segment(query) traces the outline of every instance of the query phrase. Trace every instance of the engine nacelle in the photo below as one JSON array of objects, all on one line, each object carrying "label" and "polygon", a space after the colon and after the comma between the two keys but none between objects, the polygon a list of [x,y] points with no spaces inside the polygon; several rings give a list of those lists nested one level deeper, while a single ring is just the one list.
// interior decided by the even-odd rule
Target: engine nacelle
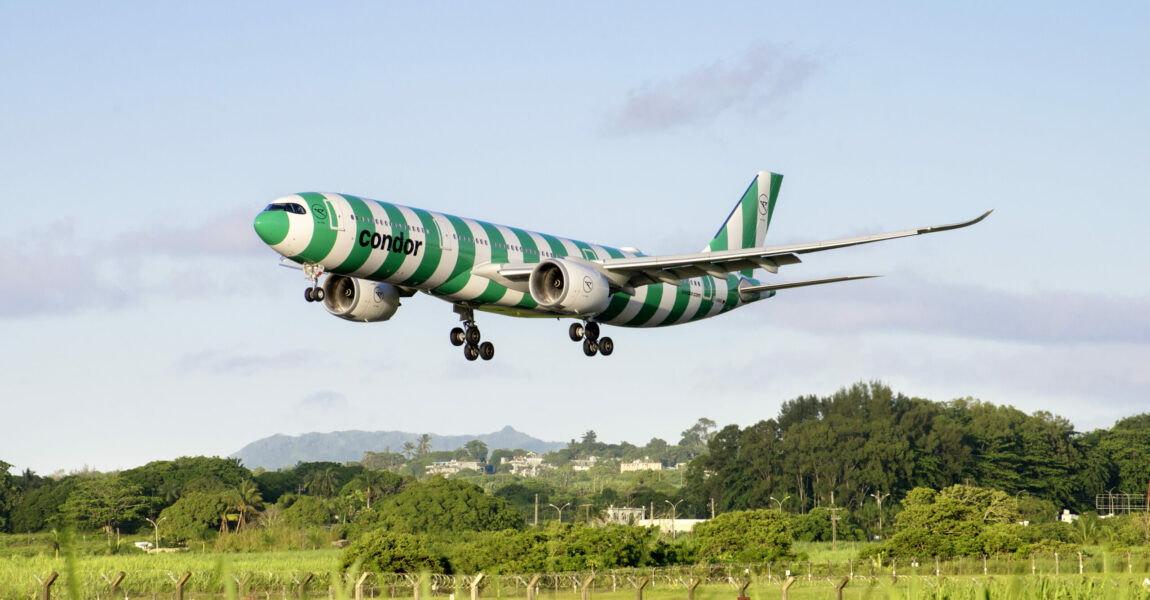
[{"label": "engine nacelle", "polygon": [[324,296],[323,305],[328,312],[342,319],[359,322],[375,322],[386,321],[392,317],[400,305],[399,291],[396,287],[386,283],[380,283],[339,275],[328,275],[323,284]]},{"label": "engine nacelle", "polygon": [[529,287],[531,296],[542,308],[567,315],[594,315],[606,310],[610,297],[608,280],[598,271],[588,266],[576,262],[558,259],[546,259],[534,268],[529,277]]}]

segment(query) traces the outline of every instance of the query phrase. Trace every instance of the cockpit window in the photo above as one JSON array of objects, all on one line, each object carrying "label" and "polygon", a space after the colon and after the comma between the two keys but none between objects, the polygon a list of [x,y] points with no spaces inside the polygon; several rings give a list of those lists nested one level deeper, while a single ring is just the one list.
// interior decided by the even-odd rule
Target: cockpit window
[{"label": "cockpit window", "polygon": [[271,203],[265,209],[265,211],[284,211],[296,214],[306,214],[304,207],[302,205],[294,203]]}]

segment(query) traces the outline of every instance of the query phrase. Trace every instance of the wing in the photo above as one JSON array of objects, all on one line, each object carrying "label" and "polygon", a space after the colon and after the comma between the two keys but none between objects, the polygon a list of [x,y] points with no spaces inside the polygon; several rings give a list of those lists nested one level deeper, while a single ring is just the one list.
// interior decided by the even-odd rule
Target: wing
[{"label": "wing", "polygon": [[655,283],[667,283],[676,285],[684,279],[708,275],[723,278],[728,273],[748,269],[761,268],[777,274],[779,267],[802,262],[798,255],[962,228],[981,222],[994,211],[990,210],[975,219],[955,224],[917,228],[896,232],[808,243],[676,255],[621,258],[604,260],[601,268],[612,283],[621,287],[645,285]]}]

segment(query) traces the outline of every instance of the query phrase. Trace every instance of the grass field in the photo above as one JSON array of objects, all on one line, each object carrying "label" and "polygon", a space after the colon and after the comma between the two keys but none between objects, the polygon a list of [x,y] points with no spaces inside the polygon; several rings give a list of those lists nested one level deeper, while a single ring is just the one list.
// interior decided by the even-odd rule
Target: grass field
[{"label": "grass field", "polygon": [[[753,600],[780,598],[787,569],[795,578],[788,597],[797,600],[835,597],[835,585],[853,571],[854,577],[843,590],[843,598],[907,599],[918,598],[954,599],[1103,598],[1150,600],[1150,564],[1144,554],[1088,552],[1080,569],[1077,557],[1029,559],[1006,557],[988,560],[968,559],[937,564],[932,560],[877,563],[853,558],[861,545],[846,543],[833,552],[828,544],[797,544],[795,549],[811,559],[744,570],[740,567],[711,568],[706,581],[696,589],[695,600],[736,600],[741,583],[750,580],[746,595]],[[354,577],[338,572],[341,550],[334,549],[236,553],[194,552],[148,554],[132,551],[108,556],[94,555],[102,545],[91,541],[76,558],[29,543],[9,545],[0,564],[0,599],[37,599],[41,581],[55,571],[61,575],[52,589],[54,598],[110,598],[110,581],[122,570],[126,575],[115,598],[175,598],[176,580],[185,572],[192,573],[185,586],[185,599],[241,597],[266,599],[295,597],[300,581],[312,573],[306,589],[308,598],[340,598],[352,595]],[[687,600],[687,583],[702,570],[685,567],[673,569],[645,569],[597,572],[589,592],[594,600],[635,600],[635,583],[644,576],[651,576],[651,582],[644,590],[644,600]],[[580,585],[590,573],[546,575],[540,580],[536,600],[581,600]],[[480,599],[526,599],[526,581],[532,576],[486,576],[480,585]],[[412,598],[413,582],[401,576],[371,574],[364,580],[364,597]],[[469,578],[437,576],[428,579],[423,599],[469,600]]]}]

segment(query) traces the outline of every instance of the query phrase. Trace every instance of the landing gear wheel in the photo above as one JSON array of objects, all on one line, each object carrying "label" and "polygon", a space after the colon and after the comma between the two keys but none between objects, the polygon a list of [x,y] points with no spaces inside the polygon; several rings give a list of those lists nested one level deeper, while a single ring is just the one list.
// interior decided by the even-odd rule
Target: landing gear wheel
[{"label": "landing gear wheel", "polygon": [[492,359],[495,353],[494,345],[490,342],[484,342],[479,345],[478,350],[479,355],[483,360],[487,361]]},{"label": "landing gear wheel", "polygon": [[598,344],[600,353],[604,356],[608,356],[612,354],[613,350],[613,340],[609,337],[604,337],[598,340]]},{"label": "landing gear wheel", "polygon": [[456,327],[451,330],[450,335],[450,341],[453,346],[462,346],[465,342],[465,333],[463,329]]},{"label": "landing gear wheel", "polygon": [[466,330],[465,335],[466,340],[469,344],[474,345],[479,345],[481,338],[481,333],[478,327],[473,326],[469,326]]},{"label": "landing gear wheel", "polygon": [[569,328],[569,336],[572,341],[577,342],[581,341],[584,336],[584,327],[579,323],[572,323]]},{"label": "landing gear wheel", "polygon": [[471,344],[467,344],[464,348],[464,354],[465,358],[469,361],[475,361],[480,355],[480,351],[478,347]]},{"label": "landing gear wheel", "polygon": [[588,339],[593,341],[598,339],[600,332],[599,325],[594,322],[588,322],[585,327],[585,337]]},{"label": "landing gear wheel", "polygon": [[313,288],[309,287],[305,289],[304,297],[306,301],[310,303],[315,301],[315,298],[313,294]]},{"label": "landing gear wheel", "polygon": [[316,301],[323,301],[325,297],[325,293],[323,288],[317,286],[312,294]]},{"label": "landing gear wheel", "polygon": [[585,339],[583,342],[583,350],[585,355],[589,357],[595,356],[599,349],[598,345],[593,341],[589,339]]}]

